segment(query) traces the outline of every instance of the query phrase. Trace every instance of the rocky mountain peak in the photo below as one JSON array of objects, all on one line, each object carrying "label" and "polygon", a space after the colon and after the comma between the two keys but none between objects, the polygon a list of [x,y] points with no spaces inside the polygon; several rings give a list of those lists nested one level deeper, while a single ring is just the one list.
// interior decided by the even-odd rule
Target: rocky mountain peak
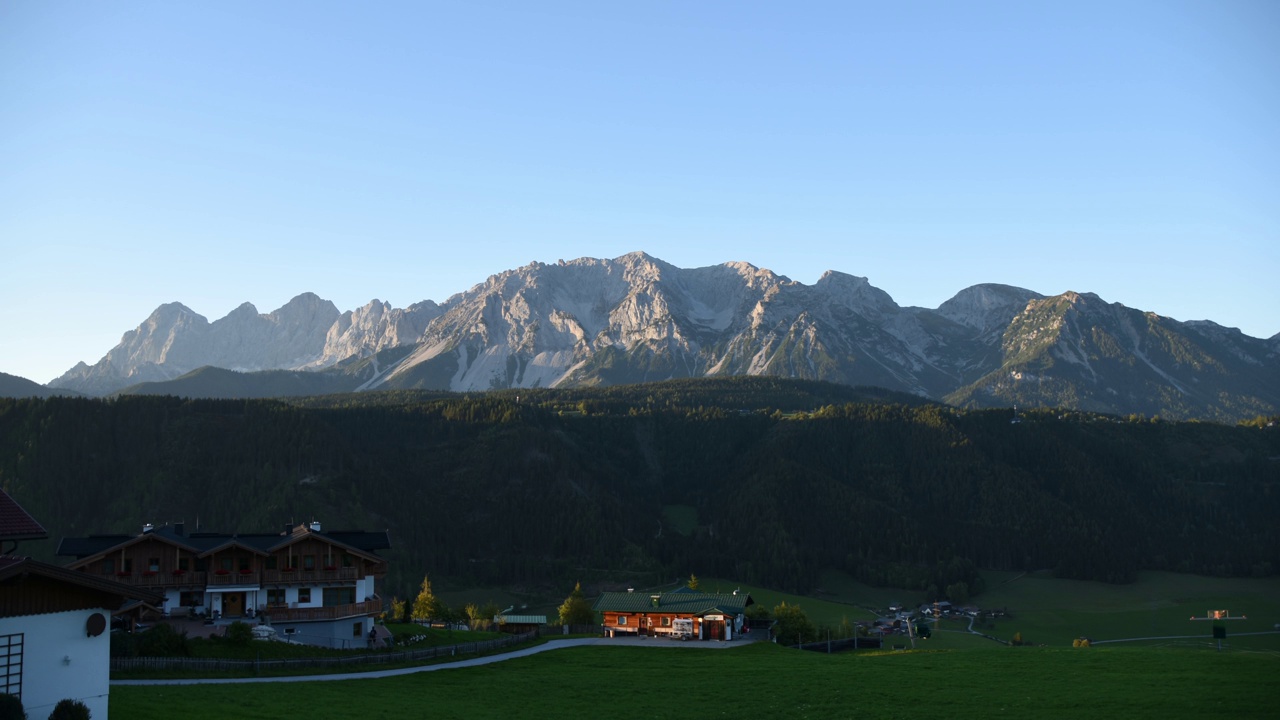
[{"label": "rocky mountain peak", "polygon": [[967,327],[983,330],[1007,326],[1010,320],[1025,308],[1030,301],[1044,298],[1040,294],[1019,287],[990,283],[971,286],[961,291],[940,305],[937,311],[940,315]]},{"label": "rocky mountain peak", "polygon": [[203,365],[248,371],[269,369],[320,370],[359,380],[358,389],[434,388],[459,391],[583,384],[616,384],[712,375],[772,375],[887,387],[967,405],[1074,403],[1086,409],[1134,408],[1138,397],[1162,398],[1161,415],[1229,416],[1239,396],[1254,415],[1280,406],[1275,378],[1280,376],[1280,336],[1261,341],[1206,321],[1184,324],[1075,291],[1049,297],[1011,285],[983,284],[964,289],[936,309],[902,308],[866,278],[832,270],[809,286],[742,261],[683,270],[639,251],[611,259],[581,258],[549,264],[538,262],[496,274],[439,304],[427,300],[402,309],[377,299],[345,313],[313,293],[302,293],[266,316],[247,303],[212,324],[180,303],[163,304],[94,366],[80,364],[50,385],[100,395],[140,381],[165,381]]}]

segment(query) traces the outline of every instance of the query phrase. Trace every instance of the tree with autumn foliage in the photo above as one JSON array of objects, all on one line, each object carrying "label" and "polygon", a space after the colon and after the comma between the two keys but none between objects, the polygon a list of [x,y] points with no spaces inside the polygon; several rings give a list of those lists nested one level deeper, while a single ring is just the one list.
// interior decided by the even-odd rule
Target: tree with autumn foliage
[{"label": "tree with autumn foliage", "polygon": [[574,589],[559,608],[559,622],[564,625],[584,625],[595,624],[595,613],[586,599],[578,581]]}]

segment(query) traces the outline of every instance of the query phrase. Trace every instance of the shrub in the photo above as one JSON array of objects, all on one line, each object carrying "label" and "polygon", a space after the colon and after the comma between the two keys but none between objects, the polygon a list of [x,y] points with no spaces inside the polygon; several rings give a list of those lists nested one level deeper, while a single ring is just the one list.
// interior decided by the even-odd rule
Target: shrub
[{"label": "shrub", "polygon": [[[110,633],[110,657],[133,657],[137,656],[136,637],[132,634],[119,631],[114,631]],[[0,720],[4,717],[0,714]]]},{"label": "shrub", "polygon": [[10,694],[0,694],[0,720],[26,720],[27,716],[24,710],[23,704],[19,698]]},{"label": "shrub", "polygon": [[91,714],[89,709],[84,703],[77,700],[69,699],[65,699],[58,702],[53,711],[49,716],[49,720],[91,720]]},{"label": "shrub", "polygon": [[176,631],[169,624],[160,624],[141,633],[135,635],[134,644],[137,655],[145,657],[185,657],[191,655],[188,638],[185,631],[181,632]]},{"label": "shrub", "polygon": [[247,647],[253,638],[252,628],[246,623],[239,621],[235,621],[228,626],[225,633],[225,637],[228,644],[239,647]]}]

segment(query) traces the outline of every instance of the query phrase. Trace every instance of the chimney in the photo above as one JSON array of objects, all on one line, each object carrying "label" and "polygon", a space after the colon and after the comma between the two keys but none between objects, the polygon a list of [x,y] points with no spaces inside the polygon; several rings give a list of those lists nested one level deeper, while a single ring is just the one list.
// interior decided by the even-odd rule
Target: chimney
[{"label": "chimney", "polygon": [[143,525],[142,532],[143,534],[147,534],[153,532],[155,526],[151,523],[147,523]]},{"label": "chimney", "polygon": [[283,526],[283,530],[282,535],[288,536],[292,531],[292,523],[285,523]]},{"label": "chimney", "polygon": [[174,523],[173,527],[174,533],[179,536],[185,536],[185,522]]},{"label": "chimney", "polygon": [[656,608],[660,606],[660,595],[654,594],[656,595],[651,595],[652,606]]}]

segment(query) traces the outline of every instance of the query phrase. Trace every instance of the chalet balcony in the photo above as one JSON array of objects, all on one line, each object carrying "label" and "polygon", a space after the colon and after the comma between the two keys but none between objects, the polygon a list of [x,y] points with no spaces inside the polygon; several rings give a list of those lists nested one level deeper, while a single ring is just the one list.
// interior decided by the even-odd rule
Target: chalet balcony
[{"label": "chalet balcony", "polygon": [[380,613],[382,609],[382,598],[375,598],[362,602],[325,607],[290,608],[286,607],[268,607],[261,609],[260,614],[265,615],[272,623],[281,622],[295,622],[333,620],[348,617],[354,617]]},{"label": "chalet balcony", "polygon": [[254,571],[233,571],[220,570],[207,573],[208,587],[226,586],[259,585],[261,581],[261,573]]},{"label": "chalet balcony", "polygon": [[261,574],[263,584],[306,584],[352,582],[360,579],[358,568],[350,567],[307,570],[302,569],[282,570],[264,570]]},{"label": "chalet balcony", "polygon": [[118,573],[107,578],[133,586],[152,588],[170,588],[201,587],[205,586],[207,579],[207,573],[203,572],[181,571],[146,571],[138,573]]},{"label": "chalet balcony", "polygon": [[[289,570],[252,570],[166,571],[119,572],[102,577],[130,585],[151,588],[209,588],[251,585],[318,585],[330,583],[353,583],[363,578],[366,569],[351,567],[341,567],[310,570],[297,569]],[[372,574],[379,576],[385,574],[385,564],[372,568]]]}]

